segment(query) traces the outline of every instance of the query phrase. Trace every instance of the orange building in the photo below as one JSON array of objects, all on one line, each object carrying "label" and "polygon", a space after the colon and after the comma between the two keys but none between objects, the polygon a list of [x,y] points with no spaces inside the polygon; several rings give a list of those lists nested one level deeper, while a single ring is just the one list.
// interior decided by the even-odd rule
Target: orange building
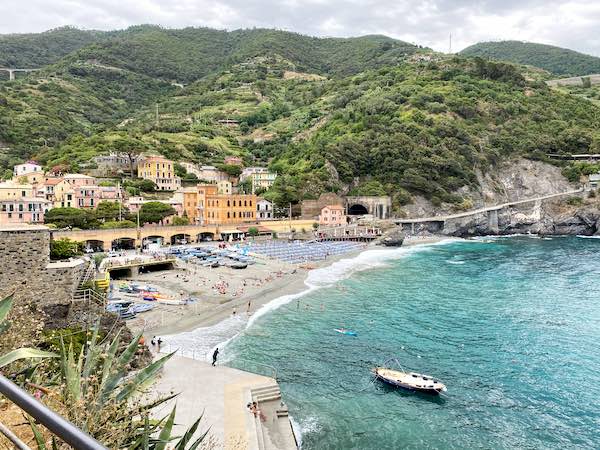
[{"label": "orange building", "polygon": [[[205,224],[233,224],[245,222],[254,222],[256,219],[256,196],[243,194],[219,194],[217,185],[211,184],[200,184],[196,187],[198,192],[197,199],[197,210],[196,223]],[[183,205],[187,208],[187,203]]]}]

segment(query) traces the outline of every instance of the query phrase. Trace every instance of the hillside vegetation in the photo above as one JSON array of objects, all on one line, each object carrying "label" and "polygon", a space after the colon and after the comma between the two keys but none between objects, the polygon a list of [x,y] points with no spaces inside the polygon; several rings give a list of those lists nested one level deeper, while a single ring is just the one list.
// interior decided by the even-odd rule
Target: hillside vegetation
[{"label": "hillside vegetation", "polygon": [[[493,170],[496,163],[521,156],[544,160],[547,153],[581,153],[600,150],[600,109],[594,103],[565,92],[553,90],[521,66],[478,58],[448,57],[379,36],[350,39],[319,39],[272,30],[226,32],[204,29],[167,30],[146,26],[135,27],[80,49],[26,79],[0,84],[0,139],[12,149],[0,154],[2,170],[32,155],[48,167],[60,164],[73,171],[92,167],[91,157],[115,149],[129,147],[158,152],[175,160],[220,165],[226,155],[240,155],[248,165],[267,164],[280,175],[267,197],[281,204],[315,197],[326,191],[371,195],[392,195],[396,209],[417,193],[437,203],[448,202],[463,208],[468,192],[477,188],[476,172]],[[182,89],[168,82],[178,73],[190,80]]]},{"label": "hillside vegetation", "polygon": [[84,46],[103,38],[107,33],[96,31],[79,30],[71,27],[64,27],[35,34],[16,34],[0,35],[0,67],[19,68],[39,68],[56,62],[68,54]]},{"label": "hillside vegetation", "polygon": [[566,77],[571,76],[579,76],[600,73],[600,58],[563,48],[542,44],[517,41],[502,41],[500,42],[482,42],[466,48],[459,53],[465,56],[477,56],[489,59],[500,60],[534,66],[546,70],[556,76]]}]

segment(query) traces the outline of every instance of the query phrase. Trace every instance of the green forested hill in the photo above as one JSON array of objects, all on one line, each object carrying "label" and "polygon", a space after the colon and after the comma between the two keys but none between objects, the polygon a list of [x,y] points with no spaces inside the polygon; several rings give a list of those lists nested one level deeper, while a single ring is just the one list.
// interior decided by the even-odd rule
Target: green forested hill
[{"label": "green forested hill", "polygon": [[485,58],[505,61],[534,66],[545,70],[557,76],[579,76],[600,73],[600,58],[563,48],[541,44],[516,41],[503,41],[499,42],[482,42],[463,49],[460,53],[466,56],[477,56]]},{"label": "green forested hill", "polygon": [[[269,30],[226,32],[192,28],[198,43],[190,46],[186,30],[167,30],[149,26],[135,27],[80,49],[27,79],[0,83],[0,140],[11,149],[0,154],[2,170],[31,155],[47,166],[62,164],[74,170],[89,165],[91,157],[123,145],[157,151],[172,159],[219,165],[225,155],[241,155],[248,164],[267,164],[280,175],[267,196],[279,203],[294,202],[329,191],[392,195],[396,206],[409,201],[412,194],[424,195],[435,203],[448,202],[464,206],[461,187],[476,187],[476,170],[493,170],[494,164],[515,157],[545,158],[545,153],[600,151],[600,108],[590,101],[549,88],[520,66],[478,58],[446,57],[379,36],[350,39],[319,39]],[[183,88],[170,85],[170,79],[189,80]]]},{"label": "green forested hill", "polygon": [[279,55],[294,63],[298,70],[334,75],[346,75],[387,63],[396,62],[418,50],[416,46],[382,36],[368,36],[347,39],[339,38],[316,38],[284,31],[262,29],[238,30],[230,32],[204,28],[167,29],[146,25],[134,27],[115,33],[111,38],[84,48],[72,55],[68,60],[95,60],[103,64],[124,68],[158,78],[188,83],[214,72],[256,56],[269,55]]},{"label": "green forested hill", "polygon": [[37,68],[57,62],[61,58],[78,49],[103,38],[107,34],[99,31],[87,31],[69,27],[62,27],[42,33],[32,34],[16,34],[0,35],[0,67],[23,68]]}]

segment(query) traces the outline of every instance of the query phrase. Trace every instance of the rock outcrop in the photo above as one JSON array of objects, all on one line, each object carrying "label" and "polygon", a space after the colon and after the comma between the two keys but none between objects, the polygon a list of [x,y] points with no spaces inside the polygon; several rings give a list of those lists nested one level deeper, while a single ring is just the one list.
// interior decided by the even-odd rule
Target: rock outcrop
[{"label": "rock outcrop", "polygon": [[390,247],[398,247],[402,245],[405,238],[405,234],[398,228],[392,230],[388,232],[380,239],[379,244]]}]

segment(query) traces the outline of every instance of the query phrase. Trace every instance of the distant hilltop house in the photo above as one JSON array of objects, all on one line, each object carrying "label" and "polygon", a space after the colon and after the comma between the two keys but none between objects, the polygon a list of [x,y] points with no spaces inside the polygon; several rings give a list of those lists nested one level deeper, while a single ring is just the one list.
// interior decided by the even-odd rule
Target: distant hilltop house
[{"label": "distant hilltop house", "polygon": [[102,176],[119,173],[120,172],[130,172],[130,163],[133,162],[134,169],[137,166],[138,162],[141,157],[138,155],[132,155],[132,160],[131,162],[128,154],[116,152],[112,152],[106,155],[100,155],[93,158],[93,162],[97,165],[96,175]]},{"label": "distant hilltop house", "polygon": [[224,163],[228,165],[234,165],[243,166],[243,159],[237,156],[229,156],[224,158]]},{"label": "distant hilltop house", "polygon": [[244,169],[240,175],[240,182],[244,181],[247,179],[251,179],[252,188],[253,192],[260,188],[263,189],[268,189],[272,187],[277,177],[277,174],[269,171],[267,168],[261,167],[250,167]]},{"label": "distant hilltop house", "polygon": [[174,170],[174,162],[158,155],[157,155],[143,157],[138,163],[138,177],[152,181],[157,186],[157,190],[166,191],[175,191],[181,187],[181,181],[180,177],[176,176]]},{"label": "distant hilltop house", "polygon": [[216,183],[223,180],[228,180],[229,178],[228,174],[217,169],[216,167],[208,165],[200,166],[199,174],[197,175],[200,180]]},{"label": "distant hilltop house", "polygon": [[340,205],[326,205],[321,211],[319,218],[319,224],[323,226],[341,226],[347,224],[346,219],[345,208]]},{"label": "distant hilltop house", "polygon": [[201,170],[197,164],[189,162],[179,162],[180,165],[185,169],[187,173],[194,174],[196,177],[201,178]]}]

